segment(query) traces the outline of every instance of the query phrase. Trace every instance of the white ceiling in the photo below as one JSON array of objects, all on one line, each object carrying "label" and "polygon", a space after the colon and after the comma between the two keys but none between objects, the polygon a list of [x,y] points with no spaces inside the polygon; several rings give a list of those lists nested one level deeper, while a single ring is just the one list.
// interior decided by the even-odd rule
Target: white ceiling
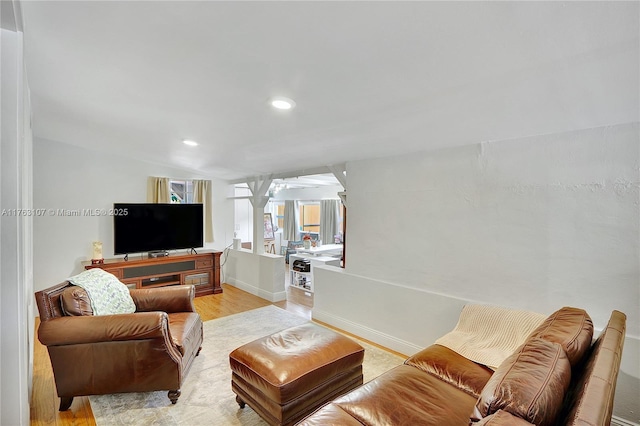
[{"label": "white ceiling", "polygon": [[[232,179],[310,168],[347,161],[636,121],[639,115],[639,2],[250,2],[132,1],[128,2],[60,1],[23,1],[26,64],[32,97],[34,136],[197,171],[217,178]],[[271,109],[266,102],[273,95],[291,96],[298,106],[288,113]],[[201,143],[192,149],[179,142],[186,137]]]}]

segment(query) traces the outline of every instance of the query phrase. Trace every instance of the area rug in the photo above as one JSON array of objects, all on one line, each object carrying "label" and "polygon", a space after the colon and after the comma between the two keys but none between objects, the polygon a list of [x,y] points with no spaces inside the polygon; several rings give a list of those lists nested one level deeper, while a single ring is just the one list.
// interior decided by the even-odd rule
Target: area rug
[{"label": "area rug", "polygon": [[[228,356],[231,351],[237,347],[256,339],[290,327],[302,324],[309,320],[272,305],[265,307],[205,322],[203,347],[199,356],[195,359],[191,369],[183,385],[182,392],[177,404],[172,405],[167,397],[167,391],[139,393],[129,393],[93,396],[89,398],[96,422],[100,426],[123,425],[133,426],[144,425],[235,426],[263,426],[268,425],[248,406],[241,410],[235,401],[235,395],[231,390],[231,373]],[[365,348],[365,357],[363,365],[364,382],[366,382],[403,362],[403,358],[361,341],[357,341]]]}]

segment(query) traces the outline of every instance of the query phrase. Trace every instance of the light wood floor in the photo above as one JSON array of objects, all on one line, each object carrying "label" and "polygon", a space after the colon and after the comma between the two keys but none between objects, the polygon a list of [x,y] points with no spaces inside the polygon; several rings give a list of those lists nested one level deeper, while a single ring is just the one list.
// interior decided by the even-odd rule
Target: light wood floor
[{"label": "light wood floor", "polygon": [[[59,400],[56,393],[52,370],[46,348],[36,339],[34,346],[34,356],[33,389],[31,405],[31,425],[54,425],[75,426],[96,425],[88,397],[75,397],[70,409],[64,412],[58,412]],[[204,296],[195,299],[195,306],[203,321],[209,320],[226,316],[273,304],[311,320],[311,309],[285,301],[273,303],[238,289],[229,285],[223,284],[223,294]],[[36,318],[36,331],[39,322]]]}]

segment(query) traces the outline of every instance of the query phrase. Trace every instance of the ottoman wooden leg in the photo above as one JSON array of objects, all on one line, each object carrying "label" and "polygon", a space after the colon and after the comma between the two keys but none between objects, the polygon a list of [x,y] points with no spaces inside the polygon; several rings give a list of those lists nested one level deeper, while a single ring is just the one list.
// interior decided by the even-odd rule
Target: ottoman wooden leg
[{"label": "ottoman wooden leg", "polygon": [[240,405],[238,406],[242,409],[244,408],[246,404],[240,397],[241,396],[236,395],[236,402]]},{"label": "ottoman wooden leg", "polygon": [[170,400],[172,404],[176,404],[181,394],[181,390],[177,389],[179,390],[170,390],[168,393],[168,397]]}]

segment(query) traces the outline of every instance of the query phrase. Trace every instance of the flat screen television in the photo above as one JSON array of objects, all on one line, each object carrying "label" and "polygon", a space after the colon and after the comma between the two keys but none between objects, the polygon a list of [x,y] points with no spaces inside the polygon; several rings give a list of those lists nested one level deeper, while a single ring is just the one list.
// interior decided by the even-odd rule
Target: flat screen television
[{"label": "flat screen television", "polygon": [[170,250],[198,248],[203,246],[203,204],[186,204],[114,203],[114,251],[116,255],[133,253],[166,251]]}]

